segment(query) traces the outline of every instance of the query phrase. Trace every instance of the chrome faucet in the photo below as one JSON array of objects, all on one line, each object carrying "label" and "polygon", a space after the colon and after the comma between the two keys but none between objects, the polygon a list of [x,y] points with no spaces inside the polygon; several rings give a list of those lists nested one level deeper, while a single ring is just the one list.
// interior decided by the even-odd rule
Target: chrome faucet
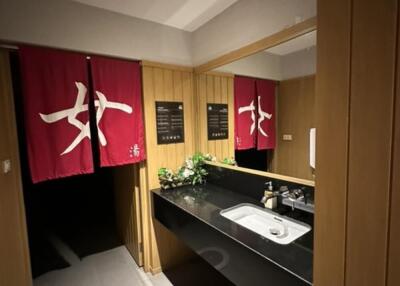
[{"label": "chrome faucet", "polygon": [[302,189],[294,189],[289,192],[288,197],[291,201],[294,201],[299,200],[304,198],[304,193]]},{"label": "chrome faucet", "polygon": [[292,210],[296,209],[295,208],[295,203],[300,200],[305,199],[305,195],[302,189],[294,189],[290,191],[289,192],[287,196],[288,198],[292,203]]}]

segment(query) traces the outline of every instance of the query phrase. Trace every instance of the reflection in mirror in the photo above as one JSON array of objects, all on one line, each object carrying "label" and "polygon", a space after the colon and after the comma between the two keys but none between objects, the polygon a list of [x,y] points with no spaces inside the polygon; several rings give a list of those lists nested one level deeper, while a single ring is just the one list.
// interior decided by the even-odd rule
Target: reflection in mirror
[{"label": "reflection in mirror", "polygon": [[218,68],[214,71],[234,74],[233,85],[234,107],[232,111],[234,115],[234,132],[235,158],[239,166],[264,171],[310,180],[314,180],[315,144],[314,129],[315,125],[314,114],[316,58],[316,30],[308,33],[269,49]]}]

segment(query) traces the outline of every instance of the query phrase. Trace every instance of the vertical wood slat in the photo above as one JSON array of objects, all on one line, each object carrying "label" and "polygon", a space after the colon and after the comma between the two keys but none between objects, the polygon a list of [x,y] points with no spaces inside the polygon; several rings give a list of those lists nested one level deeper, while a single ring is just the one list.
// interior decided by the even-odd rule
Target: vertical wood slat
[{"label": "vertical wood slat", "polygon": [[12,169],[8,174],[0,173],[0,277],[0,285],[7,285],[30,286],[32,283],[28,243],[26,226],[24,202],[22,188],[17,137],[17,133],[14,110],[14,106],[10,66],[8,53],[4,50],[0,50],[0,153],[0,160],[11,159]]},{"label": "vertical wood slat", "polygon": [[[215,89],[214,76],[210,75],[207,75],[206,78],[206,85],[207,99],[207,103],[215,103]],[[208,148],[208,153],[209,153],[216,156],[216,141],[214,140],[208,140],[207,142]],[[204,121],[207,121],[207,112],[205,115]],[[206,128],[206,133],[207,131],[207,126]]]},{"label": "vertical wood slat", "polygon": [[184,156],[180,159],[182,164],[183,160],[195,153],[195,114],[194,109],[195,111],[194,95],[193,74],[190,72],[183,72],[182,75],[183,96],[184,100],[185,106],[184,120],[189,124],[185,124],[185,140],[184,149],[185,149]]},{"label": "vertical wood slat", "polygon": [[[164,100],[167,101],[175,101],[174,97],[173,72],[173,71],[168,69],[164,69],[163,71],[164,81]],[[177,143],[173,143],[173,144],[164,145],[166,150],[168,150],[166,154],[167,156],[167,161],[166,166],[168,166],[173,169],[176,169],[178,164],[179,158],[177,158],[176,153],[177,152],[176,147]]]},{"label": "vertical wood slat", "polygon": [[[154,85],[153,87],[154,91],[152,100],[153,102],[160,101],[168,101],[167,97],[164,91],[165,88],[164,83],[164,70],[160,68],[154,68],[153,71]],[[167,145],[159,145],[156,149],[158,153],[157,159],[159,163],[160,167],[163,166],[168,167],[168,156]],[[154,124],[150,128],[152,128],[152,132],[157,139],[156,126],[156,118],[156,114],[153,109],[154,118],[152,118]],[[153,180],[150,180],[150,186],[148,187],[153,187],[152,184]],[[147,133],[148,129],[146,127],[146,137],[150,136]],[[147,120],[147,116],[145,113],[145,117]],[[151,150],[148,147],[147,150]],[[155,186],[157,186],[157,182],[156,184]],[[150,147],[154,148],[153,146]],[[173,166],[170,167],[173,168]]]},{"label": "vertical wood slat", "polygon": [[[158,155],[158,150],[148,148],[157,145],[156,133],[152,124],[155,124],[155,84],[156,86],[155,77],[155,70],[151,67],[143,67],[142,69],[143,93],[144,116],[146,135],[146,146],[147,158],[146,163],[147,175],[146,173],[147,181],[147,189],[142,194],[144,193],[142,201],[142,213],[146,218],[146,228],[148,225],[148,229],[143,238],[148,257],[147,262],[145,259],[145,268],[150,271],[153,271],[154,265],[159,265],[159,260],[158,253],[152,249],[155,243],[155,237],[153,221],[151,218],[151,202],[149,190],[156,187],[154,180],[154,175],[157,171],[156,163],[149,160],[149,156],[151,158]],[[160,79],[159,71],[158,74],[158,83]]]},{"label": "vertical wood slat", "polygon": [[148,192],[148,172],[147,165],[145,162],[141,162],[138,167],[139,171],[139,178],[140,192],[139,196],[140,202],[140,210],[141,214],[140,216],[142,228],[143,257],[143,268],[145,272],[151,271],[151,231],[150,224],[151,226],[150,211],[150,206]]},{"label": "vertical wood slat", "polygon": [[[233,75],[213,73],[207,74],[197,74],[196,77],[197,114],[198,118],[197,133],[198,147],[199,145],[198,151],[216,156],[219,161],[227,157],[234,157],[234,111],[233,103]],[[229,130],[228,139],[220,140],[208,140],[207,123],[207,103],[223,103],[228,104],[228,122]]]},{"label": "vertical wood slat", "polygon": [[[182,76],[182,72],[178,71],[172,71],[173,73],[173,101],[183,102],[183,89]],[[175,167],[176,169],[182,162],[179,161],[180,159],[185,157],[185,149],[184,147],[185,143],[179,143],[175,145],[176,151],[175,149],[176,154]],[[186,111],[186,106],[184,106],[184,111]]]},{"label": "vertical wood slat", "polygon": [[350,124],[348,190],[347,240],[346,255],[346,285],[385,285],[389,198],[392,131],[392,117],[394,89],[397,0],[371,1],[353,0],[351,78]]},{"label": "vertical wood slat", "polygon": [[[399,272],[400,266],[400,225],[399,221],[400,215],[400,32],[400,22],[398,18],[397,47],[396,92],[394,102],[393,131],[392,163],[391,178],[391,201],[389,223],[390,221],[389,230],[390,228],[387,255],[388,253],[387,278],[387,286],[396,286],[400,284]],[[400,7],[398,7],[398,15],[400,15]]]},{"label": "vertical wood slat", "polygon": [[[143,211],[149,227],[147,233],[144,230],[144,247],[148,247],[150,253],[149,258],[149,270],[154,273],[160,272],[163,267],[168,267],[175,264],[188,255],[187,249],[167,230],[156,221],[152,219],[150,190],[159,187],[157,172],[160,167],[164,167],[175,169],[182,164],[186,157],[194,152],[194,126],[193,79],[192,72],[182,69],[173,67],[148,64],[142,64],[143,76],[143,97],[144,101],[147,159],[146,163],[147,169],[147,188],[144,193],[145,199],[142,198],[143,204],[147,211]],[[185,138],[184,143],[157,145],[155,101],[182,101],[184,106],[184,118]]]},{"label": "vertical wood slat", "polygon": [[140,196],[139,198],[140,188],[139,164],[119,166],[112,169],[113,181],[115,193],[116,219],[119,236],[134,259],[139,266],[143,266],[143,254],[140,249],[139,246],[142,241],[142,227],[140,211]]},{"label": "vertical wood slat", "polygon": [[201,75],[197,75],[198,89],[197,94],[196,94],[198,98],[198,117],[199,115],[198,124],[198,131],[199,129],[198,139],[200,148],[199,151],[203,153],[208,153],[207,126],[204,121],[205,121],[207,117],[206,110],[207,99],[206,80],[206,76],[203,74],[199,74]]},{"label": "vertical wood slat", "polygon": [[319,286],[339,286],[344,285],[345,255],[347,190],[348,125],[350,70],[351,4],[350,0],[339,0],[335,1],[325,0],[319,2],[317,6],[318,12],[317,48],[316,103],[317,147],[315,207],[314,250],[314,285]]},{"label": "vertical wood slat", "polygon": [[[224,77],[221,76],[220,81],[221,79],[221,103],[228,103],[228,78]],[[221,157],[224,158],[229,157],[229,146],[227,140],[222,140],[221,143]],[[228,128],[229,126],[229,117],[228,119]],[[229,115],[229,108],[228,110],[228,117]],[[229,135],[228,133],[228,137],[229,139]]]},{"label": "vertical wood slat", "polygon": [[229,134],[226,145],[227,145],[228,151],[228,156],[232,158],[234,158],[235,154],[234,145],[234,97],[234,78],[232,77],[228,77],[227,82],[228,80],[228,95],[227,93],[228,99],[227,98],[228,108],[228,112],[229,120],[228,124],[229,128]]},{"label": "vertical wood slat", "polygon": [[[221,92],[221,79],[219,76],[215,76],[214,79],[214,103],[222,103],[221,98],[222,97]],[[213,154],[219,154],[220,159],[224,159],[220,157],[223,157],[222,146],[222,140],[214,140],[215,146],[215,153]]]}]

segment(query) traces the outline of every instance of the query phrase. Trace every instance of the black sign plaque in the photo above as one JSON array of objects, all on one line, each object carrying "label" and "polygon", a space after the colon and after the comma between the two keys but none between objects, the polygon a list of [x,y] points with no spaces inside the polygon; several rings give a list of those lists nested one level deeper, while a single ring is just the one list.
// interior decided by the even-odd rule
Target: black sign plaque
[{"label": "black sign plaque", "polygon": [[207,104],[207,113],[208,135],[208,140],[228,139],[228,104]]},{"label": "black sign plaque", "polygon": [[157,144],[161,144],[178,143],[184,142],[184,125],[183,106],[183,102],[156,102],[156,110],[157,132]]}]

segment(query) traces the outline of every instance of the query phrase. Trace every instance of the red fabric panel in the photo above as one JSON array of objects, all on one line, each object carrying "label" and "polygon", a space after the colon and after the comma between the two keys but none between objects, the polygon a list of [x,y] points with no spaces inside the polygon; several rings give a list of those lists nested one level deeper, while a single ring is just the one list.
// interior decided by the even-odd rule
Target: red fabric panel
[{"label": "red fabric panel", "polygon": [[88,88],[87,62],[84,55],[56,50],[22,46],[19,51],[23,84],[24,119],[25,125],[30,170],[33,183],[41,181],[69,176],[77,174],[93,173],[92,153],[90,135],[87,86]]},{"label": "red fabric panel", "polygon": [[257,79],[256,82],[257,106],[258,121],[257,146],[258,150],[270,149],[274,149],[276,144],[275,131],[275,82],[269,80],[265,80]]},{"label": "red fabric panel", "polygon": [[101,166],[112,166],[139,162],[146,158],[145,152],[141,94],[141,83],[140,66],[138,62],[119,60],[101,57],[91,57],[91,67],[93,82],[94,96],[96,111],[97,129],[99,137],[100,159]]},{"label": "red fabric panel", "polygon": [[253,148],[256,146],[257,122],[257,103],[255,99],[255,80],[251,78],[245,77],[235,76],[234,81],[234,92],[235,114],[235,150],[243,150]]}]

